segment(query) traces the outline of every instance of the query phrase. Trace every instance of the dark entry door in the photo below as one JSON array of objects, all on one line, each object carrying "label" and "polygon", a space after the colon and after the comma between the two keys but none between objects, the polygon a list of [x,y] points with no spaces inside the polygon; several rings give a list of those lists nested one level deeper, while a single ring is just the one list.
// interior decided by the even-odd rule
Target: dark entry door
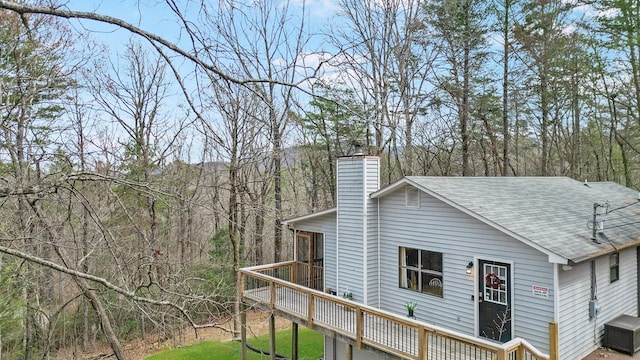
[{"label": "dark entry door", "polygon": [[296,270],[296,283],[318,290],[322,291],[324,286],[323,275],[323,255],[324,247],[323,234],[306,232],[298,232],[296,237],[297,243],[297,254],[296,259],[297,263]]},{"label": "dark entry door", "polygon": [[479,298],[478,302],[479,312],[479,336],[489,339],[504,343],[511,340],[512,336],[511,292],[511,268],[510,264],[503,263],[485,260],[479,260],[479,269],[478,273],[479,289]]}]

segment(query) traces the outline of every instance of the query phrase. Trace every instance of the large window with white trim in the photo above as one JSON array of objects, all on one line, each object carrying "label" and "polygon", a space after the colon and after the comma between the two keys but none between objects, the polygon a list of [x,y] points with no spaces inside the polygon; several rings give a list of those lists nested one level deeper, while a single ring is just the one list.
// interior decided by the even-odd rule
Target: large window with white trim
[{"label": "large window with white trim", "polygon": [[399,247],[399,287],[438,296],[443,296],[443,277],[442,268],[443,260],[442,253],[432,251],[403,247]]}]

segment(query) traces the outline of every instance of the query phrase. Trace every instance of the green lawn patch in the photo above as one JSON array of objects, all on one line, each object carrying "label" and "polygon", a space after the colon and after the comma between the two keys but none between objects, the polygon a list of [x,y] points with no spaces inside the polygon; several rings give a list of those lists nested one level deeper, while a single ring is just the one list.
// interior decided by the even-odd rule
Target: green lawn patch
[{"label": "green lawn patch", "polygon": [[[164,351],[147,357],[146,360],[207,360],[211,359],[222,360],[236,360],[240,359],[240,354],[241,344],[235,341],[223,342],[205,341],[191,345]],[[323,351],[324,343],[322,334],[300,326],[299,333],[299,350],[298,352],[300,360],[316,360],[323,357]],[[277,354],[290,358],[291,356],[291,330],[287,330],[276,333],[276,338]],[[269,339],[268,335],[247,339],[248,344],[254,347],[269,352]],[[259,354],[247,349],[247,358],[251,360],[264,360],[269,359],[269,356]]]}]

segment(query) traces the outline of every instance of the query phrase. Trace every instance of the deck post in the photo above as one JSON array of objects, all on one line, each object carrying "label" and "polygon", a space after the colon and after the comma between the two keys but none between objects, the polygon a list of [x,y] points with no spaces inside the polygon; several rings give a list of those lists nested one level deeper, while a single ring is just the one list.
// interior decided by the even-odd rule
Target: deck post
[{"label": "deck post", "polygon": [[549,360],[559,360],[559,326],[557,322],[549,322]]},{"label": "deck post", "polygon": [[297,262],[294,262],[291,266],[291,271],[290,269],[291,277],[291,282],[295,283],[295,284],[299,283],[297,281],[297,271],[298,265],[297,267]]},{"label": "deck post", "polygon": [[269,284],[270,290],[270,307],[272,310],[275,309],[276,293],[276,286],[275,282],[271,281]]},{"label": "deck post", "polygon": [[418,359],[421,360],[427,360],[428,358],[428,336],[427,329],[423,327],[421,327],[417,330],[419,331],[418,338]]},{"label": "deck post", "polygon": [[272,311],[269,316],[269,336],[270,342],[269,340],[270,348],[270,360],[276,360],[276,341],[275,320],[275,315]]},{"label": "deck post", "polygon": [[298,323],[294,322],[292,322],[292,329],[291,327],[292,334],[291,338],[292,340],[292,359],[290,360],[298,360]]},{"label": "deck post", "polygon": [[314,296],[312,293],[308,293],[307,315],[307,323],[308,321],[307,327],[309,328],[313,328],[313,321],[315,314],[315,309],[314,304],[315,306]]},{"label": "deck post", "polygon": [[246,360],[247,356],[246,349],[246,310],[247,310],[246,306],[243,301],[240,301],[240,318],[241,326],[240,330],[241,344],[241,360]]}]

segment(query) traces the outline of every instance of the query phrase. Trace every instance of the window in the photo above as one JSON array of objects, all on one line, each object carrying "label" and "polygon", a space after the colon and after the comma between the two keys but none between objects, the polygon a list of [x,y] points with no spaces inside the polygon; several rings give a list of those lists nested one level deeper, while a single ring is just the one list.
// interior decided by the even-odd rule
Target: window
[{"label": "window", "polygon": [[442,253],[424,250],[401,247],[399,249],[399,257],[400,287],[439,296],[443,296]]},{"label": "window", "polygon": [[502,265],[486,263],[485,262],[484,267],[485,280],[483,285],[484,293],[483,301],[487,301],[503,305],[508,305],[508,286],[507,267]]},{"label": "window", "polygon": [[609,258],[610,276],[610,282],[612,283],[618,280],[619,278],[619,253],[615,253],[611,254]]}]

